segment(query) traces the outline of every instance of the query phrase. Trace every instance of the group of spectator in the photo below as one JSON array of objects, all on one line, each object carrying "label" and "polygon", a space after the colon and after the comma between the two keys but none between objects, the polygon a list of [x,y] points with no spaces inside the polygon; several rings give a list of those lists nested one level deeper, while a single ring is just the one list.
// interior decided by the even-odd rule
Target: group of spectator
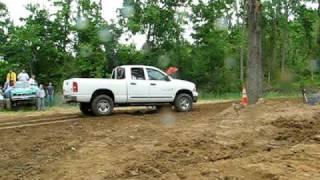
[{"label": "group of spectator", "polygon": [[0,86],[0,93],[2,92],[6,97],[10,97],[11,91],[16,85],[17,80],[20,81],[24,82],[28,82],[31,86],[38,86],[39,89],[37,92],[37,109],[40,110],[45,110],[46,105],[50,107],[51,106],[53,106],[54,100],[54,92],[55,94],[54,88],[51,82],[48,83],[48,86],[44,87],[43,84],[38,85],[35,75],[31,75],[31,78],[29,75],[25,70],[22,70],[18,75],[17,77],[16,73],[12,70],[11,69],[7,75],[5,84],[3,90]]}]

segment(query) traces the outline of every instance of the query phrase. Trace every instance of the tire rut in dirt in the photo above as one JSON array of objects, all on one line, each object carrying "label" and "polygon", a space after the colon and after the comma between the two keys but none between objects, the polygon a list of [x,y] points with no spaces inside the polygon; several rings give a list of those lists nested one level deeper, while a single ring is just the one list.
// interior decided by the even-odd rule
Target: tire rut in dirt
[{"label": "tire rut in dirt", "polygon": [[[61,118],[68,117],[72,118],[74,116],[80,116],[80,115],[73,113],[70,113],[66,114],[60,114],[44,115],[27,116],[21,117],[22,116],[17,116],[7,117],[6,120],[0,119],[0,124],[2,123],[18,121],[24,121],[33,120],[37,120],[53,118]],[[17,120],[18,119],[20,120]]]},{"label": "tire rut in dirt", "polygon": [[69,115],[67,116],[58,117],[46,118],[42,118],[42,119],[38,117],[34,119],[24,120],[13,121],[13,120],[10,121],[0,122],[0,130],[7,129],[18,128],[32,126],[43,125],[56,123],[63,122],[75,121],[84,118],[83,116],[79,115]]}]

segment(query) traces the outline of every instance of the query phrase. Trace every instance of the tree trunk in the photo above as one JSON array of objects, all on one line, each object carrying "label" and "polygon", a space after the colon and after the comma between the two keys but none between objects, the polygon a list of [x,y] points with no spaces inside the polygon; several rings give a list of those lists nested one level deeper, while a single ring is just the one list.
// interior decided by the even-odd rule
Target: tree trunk
[{"label": "tree trunk", "polygon": [[276,63],[277,55],[277,48],[276,43],[277,42],[273,41],[274,43],[274,47],[272,49],[272,57],[270,61],[269,67],[268,82],[270,85],[271,83],[273,71],[273,66],[275,61]]},{"label": "tree trunk", "polygon": [[318,15],[320,18],[320,0],[318,0]]},{"label": "tree trunk", "polygon": [[235,4],[237,19],[237,23],[239,26],[240,22],[240,18],[242,18],[241,30],[242,32],[241,36],[240,49],[240,79],[243,84],[244,81],[244,39],[243,41],[245,34],[245,17],[242,15],[241,17],[241,13],[239,11],[240,7],[239,9],[238,5],[242,4],[244,8],[245,7],[244,2],[244,0],[238,0],[234,2],[236,3]]},{"label": "tree trunk", "polygon": [[243,84],[244,81],[244,49],[243,45],[241,45],[240,50],[240,79]]},{"label": "tree trunk", "polygon": [[[319,48],[320,46],[320,0],[318,0],[318,31],[317,44]],[[319,56],[320,52],[319,54],[319,51],[317,55]]]},{"label": "tree trunk", "polygon": [[105,57],[107,61],[107,67],[109,72],[113,70],[113,69],[119,65],[118,62],[117,55],[115,51],[115,47],[113,46],[108,45],[110,44],[104,44],[104,47],[106,50],[105,54],[107,55]]},{"label": "tree trunk", "polygon": [[67,3],[66,4],[68,12],[65,12],[64,21],[64,33],[63,46],[63,50],[66,51],[66,47],[68,42],[69,29],[69,25],[71,6],[72,0],[67,0]]},{"label": "tree trunk", "polygon": [[278,10],[279,5],[276,1],[277,4],[276,5],[275,12],[271,13],[273,14],[272,36],[272,56],[269,63],[268,78],[268,84],[271,84],[274,63],[276,62],[277,56],[277,37],[278,27],[277,25],[279,9]]},{"label": "tree trunk", "polygon": [[35,54],[34,50],[32,50],[32,60],[29,65],[30,67],[30,71],[31,75],[34,74],[35,74],[34,68],[35,70],[34,65],[37,60],[36,59],[36,52]]},{"label": "tree trunk", "polygon": [[247,67],[248,65],[247,74],[247,86],[249,102],[251,104],[255,104],[262,95],[263,85],[263,81],[262,58],[262,54],[261,23],[261,4],[260,0],[248,0],[248,37],[248,60]]},{"label": "tree trunk", "polygon": [[284,7],[285,11],[285,24],[283,37],[282,41],[281,58],[281,72],[282,76],[284,75],[285,71],[285,66],[287,55],[287,51],[288,35],[288,18],[289,14],[288,10],[289,12],[288,1],[286,0],[285,1]]}]

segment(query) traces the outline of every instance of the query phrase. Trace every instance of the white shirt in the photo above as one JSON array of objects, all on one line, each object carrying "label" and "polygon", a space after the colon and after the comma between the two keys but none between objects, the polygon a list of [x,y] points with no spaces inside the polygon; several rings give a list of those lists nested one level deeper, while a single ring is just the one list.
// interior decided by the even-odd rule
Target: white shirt
[{"label": "white shirt", "polygon": [[43,89],[39,89],[39,91],[37,93],[37,97],[42,98],[44,98],[46,94],[45,95],[45,90]]},{"label": "white shirt", "polygon": [[29,80],[29,76],[28,73],[24,73],[22,72],[18,74],[18,80],[21,81],[28,81]]},{"label": "white shirt", "polygon": [[35,81],[33,78],[30,78],[28,82],[29,82],[30,85],[37,85],[36,79]]}]

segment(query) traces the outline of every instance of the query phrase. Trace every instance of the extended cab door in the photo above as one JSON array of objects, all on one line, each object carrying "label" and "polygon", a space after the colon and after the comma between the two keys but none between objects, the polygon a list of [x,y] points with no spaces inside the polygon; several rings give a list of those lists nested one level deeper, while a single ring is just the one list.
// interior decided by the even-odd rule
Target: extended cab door
[{"label": "extended cab door", "polygon": [[148,76],[149,92],[150,101],[153,102],[172,102],[174,99],[175,94],[174,93],[174,85],[167,75],[160,71],[156,69],[150,68],[146,68],[147,74]]},{"label": "extended cab door", "polygon": [[129,70],[130,75],[128,78],[127,84],[128,88],[128,101],[129,103],[144,102],[151,102],[148,100],[150,100],[148,96],[149,83],[148,82],[146,79],[145,69],[140,67],[130,67]]}]

